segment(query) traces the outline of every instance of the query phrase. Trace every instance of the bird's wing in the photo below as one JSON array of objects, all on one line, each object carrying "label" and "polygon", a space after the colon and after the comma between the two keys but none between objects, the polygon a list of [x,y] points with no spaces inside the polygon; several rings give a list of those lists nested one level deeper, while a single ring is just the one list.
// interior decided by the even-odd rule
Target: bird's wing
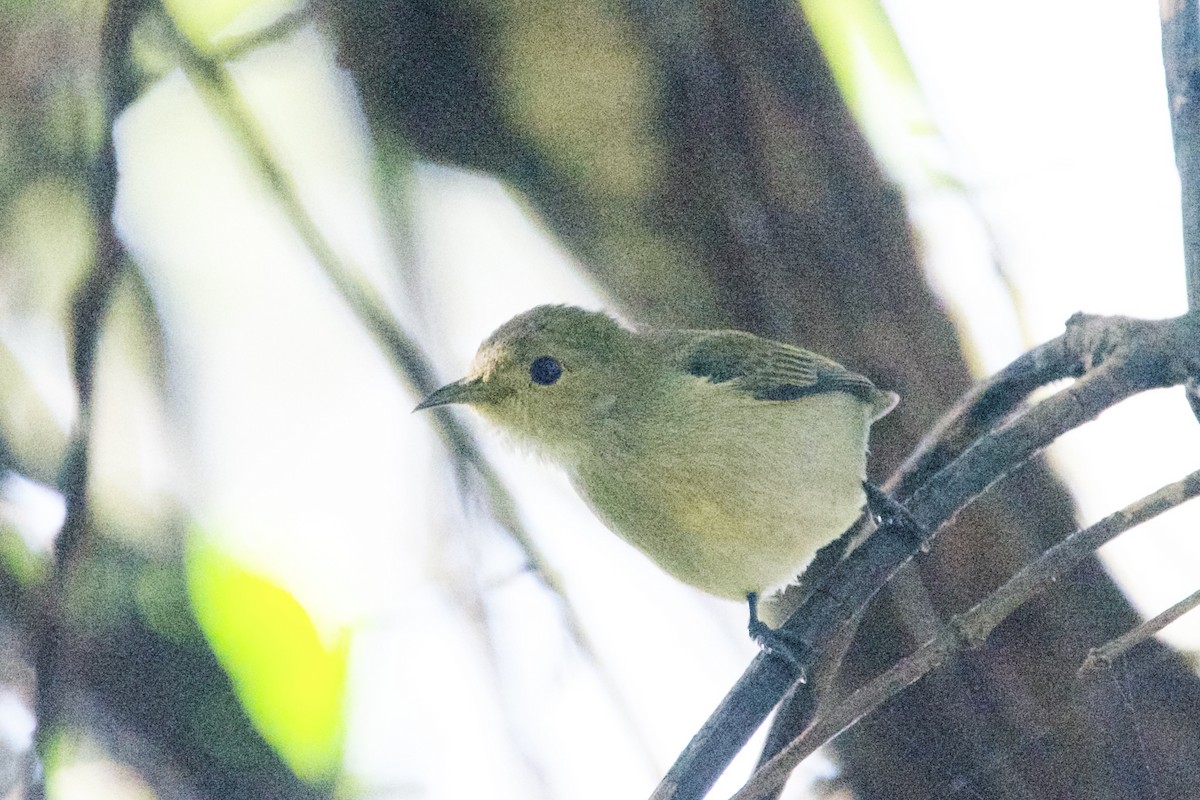
[{"label": "bird's wing", "polygon": [[895,394],[879,390],[871,381],[832,360],[795,346],[736,331],[688,331],[675,334],[672,351],[678,367],[690,374],[715,383],[726,384],[759,400],[788,401],[815,394],[838,391],[852,395],[875,407],[880,416],[895,404]]}]

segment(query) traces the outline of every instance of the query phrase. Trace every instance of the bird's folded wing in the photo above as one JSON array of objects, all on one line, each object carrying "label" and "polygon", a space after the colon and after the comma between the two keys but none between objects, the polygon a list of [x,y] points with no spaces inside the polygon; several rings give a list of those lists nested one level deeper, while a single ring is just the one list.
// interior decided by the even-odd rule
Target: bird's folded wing
[{"label": "bird's folded wing", "polygon": [[737,331],[686,331],[673,335],[673,356],[681,370],[714,383],[727,384],[731,388],[764,401],[787,401],[825,392],[844,392],[873,405],[880,405],[887,395],[866,378],[849,370],[832,360],[798,347]]}]

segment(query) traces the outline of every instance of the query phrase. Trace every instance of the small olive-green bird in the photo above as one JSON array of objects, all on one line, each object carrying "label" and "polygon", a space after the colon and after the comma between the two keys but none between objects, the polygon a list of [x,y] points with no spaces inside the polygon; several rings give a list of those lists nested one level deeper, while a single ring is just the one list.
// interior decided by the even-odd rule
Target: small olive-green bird
[{"label": "small olive-green bird", "polygon": [[606,525],[679,580],[719,597],[751,601],[751,633],[765,633],[756,612],[756,599],[793,581],[817,550],[843,533],[861,514],[869,427],[894,407],[899,397],[831,360],[798,347],[731,330],[629,330],[607,315],[567,306],[544,305],[512,318],[482,343],[466,377],[434,391],[417,406],[417,410],[453,403],[469,405],[493,424],[563,467],[577,490]]}]

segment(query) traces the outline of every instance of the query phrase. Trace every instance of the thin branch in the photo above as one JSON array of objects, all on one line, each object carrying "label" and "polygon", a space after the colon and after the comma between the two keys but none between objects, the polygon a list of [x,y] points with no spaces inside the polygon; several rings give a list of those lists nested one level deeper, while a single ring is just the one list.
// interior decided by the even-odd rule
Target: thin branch
[{"label": "thin branch", "polygon": [[212,49],[210,58],[217,62],[226,62],[240,58],[257,49],[277,42],[314,23],[318,19],[312,4],[306,4],[295,10],[282,15],[266,26],[228,41],[224,41],[218,46]]},{"label": "thin branch", "polygon": [[[364,327],[374,336],[401,376],[418,396],[426,394],[438,386],[431,366],[416,342],[405,332],[372,289],[361,280],[343,262],[304,206],[289,174],[278,164],[262,131],[225,66],[195,48],[172,24],[164,11],[165,33],[182,67],[212,111],[234,137],[316,261]],[[535,575],[558,596],[564,595],[518,518],[513,501],[497,475],[480,452],[468,431],[449,413],[440,408],[435,411],[436,429],[461,465],[469,466],[481,481],[495,520],[519,543]],[[460,470],[459,478],[468,490],[472,485],[470,473]]]},{"label": "thin branch", "polygon": [[1094,553],[1096,549],[1122,533],[1195,497],[1200,494],[1200,471],[1196,471],[1090,526],[1071,535],[1050,549],[982,601],[944,626],[934,638],[881,675],[857,690],[827,714],[819,714],[812,726],[775,756],[734,796],[734,800],[749,800],[765,796],[782,786],[793,769],[812,752],[881,706],[904,689],[965,650],[979,647],[996,627],[1020,607],[1049,588]]},{"label": "thin branch", "polygon": [[[1076,340],[1084,336],[1074,319],[1067,324],[1067,334],[1045,343],[1023,354],[996,374],[972,387],[934,426],[885,484],[895,497],[902,500],[961,454],[976,440],[1021,410],[1035,390],[1060,380],[1082,375],[1086,361],[1079,356],[1088,348]],[[859,621],[853,620],[839,643],[822,652],[823,673],[812,686],[798,687],[775,717],[760,756],[759,766],[767,762],[810,724],[816,707],[815,692],[826,690],[825,683],[833,679],[844,655],[853,640],[852,634]],[[809,566],[801,577],[801,585],[810,579],[814,564]],[[1088,364],[1099,359],[1094,355],[1087,359]]]},{"label": "thin branch", "polygon": [[[1200,0],[1166,0],[1160,4],[1163,58],[1177,169],[1180,178],[1182,223],[1188,307],[1192,313],[1200,313]],[[1187,398],[1194,415],[1200,420],[1200,380],[1193,379],[1187,383]]]},{"label": "thin branch", "polygon": [[1168,609],[1109,642],[1091,650],[1077,672],[1077,695],[1098,728],[1098,741],[1104,749],[1105,776],[1101,782],[1110,788],[1111,798],[1143,797],[1152,800],[1160,796],[1150,765],[1144,738],[1139,735],[1133,737],[1134,745],[1130,746],[1124,732],[1136,729],[1143,723],[1128,690],[1115,669],[1116,662],[1131,650],[1189,611],[1200,605],[1200,590]]},{"label": "thin branch", "polygon": [[1200,0],[1164,0],[1160,5],[1164,67],[1177,167],[1180,178],[1185,265],[1189,309],[1200,314]]},{"label": "thin branch", "polygon": [[[115,230],[112,217],[118,180],[113,128],[116,119],[138,97],[139,77],[131,52],[133,30],[149,8],[148,0],[114,0],[108,4],[101,29],[101,77],[104,108],[103,139],[91,165],[87,188],[96,244],[90,268],[73,296],[71,309],[72,375],[78,396],[79,414],[57,482],[67,504],[67,515],[56,543],[51,579],[31,591],[7,570],[0,570],[0,597],[26,642],[32,644],[37,681],[35,701],[38,751],[44,756],[62,725],[83,719],[72,701],[86,695],[101,701],[109,734],[114,721],[142,735],[139,744],[156,750],[152,763],[139,765],[155,787],[188,793],[176,785],[184,778],[203,796],[285,796],[300,799],[327,796],[326,790],[300,782],[246,720],[240,732],[231,720],[230,734],[245,733],[238,741],[257,768],[233,773],[192,736],[176,736],[188,712],[161,701],[180,689],[179,675],[187,674],[192,694],[199,690],[223,708],[237,706],[233,688],[198,631],[185,645],[175,635],[165,638],[138,620],[100,631],[82,629],[70,621],[64,611],[73,579],[86,559],[110,557],[96,554],[103,544],[97,541],[89,515],[88,474],[94,380],[99,343],[114,294],[129,271],[128,255]],[[31,800],[42,800],[46,793],[44,769],[28,789]],[[115,750],[128,752],[131,743],[124,737]]]},{"label": "thin branch", "polygon": [[915,489],[956,458],[974,441],[1019,410],[1035,390],[1064,378],[1079,377],[1085,368],[1078,355],[1079,349],[1067,340],[1072,327],[1068,321],[1068,335],[1060,336],[1021,355],[1006,367],[973,387],[930,430],[890,478],[884,488],[902,500],[910,496]]},{"label": "thin branch", "polygon": [[1129,650],[1156,634],[1165,627],[1194,609],[1200,606],[1200,589],[1164,611],[1127,632],[1100,646],[1092,649],[1083,663],[1079,668],[1081,672],[1103,668],[1122,656]]},{"label": "thin branch", "polygon": [[[1106,408],[1144,389],[1179,384],[1190,375],[1200,375],[1200,321],[1187,317],[1157,321],[1075,315],[1068,323],[1068,330],[1054,346],[1067,347],[1069,358],[1087,371],[1079,381],[1007,423],[969,447],[951,463],[927,480],[906,503],[907,510],[932,534],[993,483],[1015,469],[1063,433],[1097,416]],[[790,686],[790,672],[775,659],[761,654],[754,661],[667,773],[653,798],[701,798]],[[897,570],[914,555],[920,544],[887,534],[881,527],[832,571],[821,590],[814,593],[785,624],[788,634],[810,644],[816,660]]]},{"label": "thin branch", "polygon": [[78,396],[79,416],[57,484],[67,501],[67,519],[56,543],[56,570],[60,577],[68,574],[83,547],[88,528],[86,521],[86,494],[88,450],[91,427],[91,407],[95,362],[104,319],[116,287],[125,270],[127,254],[115,231],[112,215],[115,201],[117,169],[112,127],[116,119],[137,97],[137,77],[129,50],[133,27],[145,8],[144,0],[116,0],[107,7],[102,29],[101,61],[104,102],[104,139],[94,162],[88,184],[88,196],[96,237],[91,267],[72,299],[71,317],[72,351],[72,376]]}]

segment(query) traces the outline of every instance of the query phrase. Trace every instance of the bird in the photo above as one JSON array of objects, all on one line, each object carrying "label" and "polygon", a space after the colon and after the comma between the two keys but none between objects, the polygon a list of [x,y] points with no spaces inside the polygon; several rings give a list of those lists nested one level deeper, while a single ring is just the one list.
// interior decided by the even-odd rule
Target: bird
[{"label": "bird", "polygon": [[519,444],[561,467],[594,514],[610,529],[680,581],[715,596],[749,603],[751,635],[765,646],[777,644],[772,630],[759,620],[757,601],[794,581],[819,548],[841,536],[863,513],[869,427],[895,407],[900,397],[832,360],[802,348],[737,330],[681,330],[626,327],[606,313],[565,305],[541,305],[511,318],[482,342],[465,376],[426,395],[415,411],[452,404],[466,405]]}]

